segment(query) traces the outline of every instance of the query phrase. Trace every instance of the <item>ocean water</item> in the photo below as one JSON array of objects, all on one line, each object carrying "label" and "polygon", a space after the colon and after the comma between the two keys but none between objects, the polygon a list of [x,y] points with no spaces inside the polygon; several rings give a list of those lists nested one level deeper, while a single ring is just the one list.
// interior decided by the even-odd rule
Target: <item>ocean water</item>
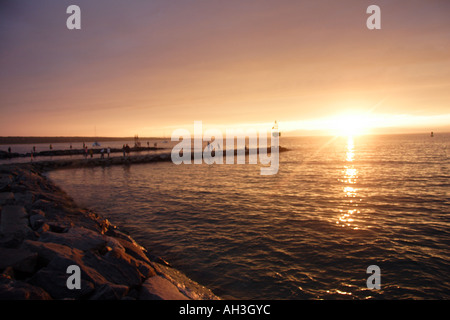
[{"label": "ocean water", "polygon": [[[450,134],[438,134],[433,138],[423,135],[364,136],[351,138],[309,137],[289,138],[281,137],[279,144],[291,150],[280,154],[280,167],[277,176],[260,176],[259,165],[175,165],[170,162],[101,168],[89,168],[53,171],[48,174],[51,179],[71,195],[80,205],[94,209],[127,231],[139,242],[196,281],[208,287],[222,298],[233,299],[450,299],[450,162],[448,157]],[[367,268],[375,264],[381,269],[381,290],[367,289]]]}]

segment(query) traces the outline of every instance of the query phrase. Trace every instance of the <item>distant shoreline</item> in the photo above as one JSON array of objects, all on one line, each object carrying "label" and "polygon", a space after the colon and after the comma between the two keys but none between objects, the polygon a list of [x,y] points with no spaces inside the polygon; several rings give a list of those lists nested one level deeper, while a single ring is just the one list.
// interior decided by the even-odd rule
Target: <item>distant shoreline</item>
[{"label": "distant shoreline", "polygon": [[[11,136],[6,137],[0,137],[0,145],[17,144],[28,144],[51,143],[77,143],[97,141],[99,142],[114,141],[134,141],[135,137],[61,137],[29,137]],[[139,140],[143,141],[148,140],[162,140],[169,139],[171,138],[157,137],[139,137]]]},{"label": "distant shoreline", "polygon": [[[0,145],[34,144],[45,143],[74,143],[91,142],[98,141],[96,142],[119,141],[134,141],[136,137],[101,137],[63,136],[49,137],[27,136],[0,136]],[[431,131],[427,131],[425,131],[398,133],[392,133],[388,132],[384,133],[376,133],[364,134],[361,136],[386,136],[409,135],[429,135]],[[290,135],[286,133],[283,137],[288,138],[293,138],[302,137],[306,138],[311,137],[332,137],[333,135],[324,134],[308,135]],[[156,140],[171,140],[171,137],[139,137],[139,141]],[[434,133],[438,135],[446,134],[450,134],[450,130],[435,130]]]}]

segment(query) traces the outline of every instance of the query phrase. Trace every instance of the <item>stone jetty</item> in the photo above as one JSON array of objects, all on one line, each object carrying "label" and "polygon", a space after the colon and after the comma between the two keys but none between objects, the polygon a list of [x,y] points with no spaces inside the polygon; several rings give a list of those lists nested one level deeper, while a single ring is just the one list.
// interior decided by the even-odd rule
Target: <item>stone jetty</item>
[{"label": "stone jetty", "polygon": [[[141,246],[128,235],[95,212],[88,209],[81,208],[63,191],[42,175],[42,170],[48,170],[58,165],[40,164],[0,165],[0,299],[19,300],[23,299],[44,300],[56,299],[97,300],[133,299],[140,300],[156,299],[169,300],[200,299],[219,299],[210,290],[191,280],[160,258],[151,254],[151,250]],[[70,266],[76,266],[80,272],[79,290],[68,284],[72,275]]]}]

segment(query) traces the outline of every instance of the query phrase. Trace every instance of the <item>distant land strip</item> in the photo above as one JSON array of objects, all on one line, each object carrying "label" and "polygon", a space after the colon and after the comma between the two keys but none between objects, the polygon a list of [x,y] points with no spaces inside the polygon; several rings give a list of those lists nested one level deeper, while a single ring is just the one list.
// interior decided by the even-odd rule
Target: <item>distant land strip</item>
[{"label": "distant land strip", "polygon": [[[86,142],[99,141],[97,142],[112,141],[133,141],[136,137],[61,137],[32,137],[8,136],[6,137],[0,137],[0,145],[17,144],[28,144],[51,143],[67,143]],[[139,137],[139,141],[152,140],[163,140],[168,138],[156,137]]]}]

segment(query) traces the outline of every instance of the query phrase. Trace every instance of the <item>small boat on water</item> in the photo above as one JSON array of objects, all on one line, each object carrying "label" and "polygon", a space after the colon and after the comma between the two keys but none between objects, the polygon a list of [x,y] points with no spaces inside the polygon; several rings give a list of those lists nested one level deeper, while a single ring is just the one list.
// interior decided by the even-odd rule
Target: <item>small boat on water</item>
[{"label": "small boat on water", "polygon": [[95,147],[96,146],[101,146],[99,142],[96,141],[91,145]]}]

